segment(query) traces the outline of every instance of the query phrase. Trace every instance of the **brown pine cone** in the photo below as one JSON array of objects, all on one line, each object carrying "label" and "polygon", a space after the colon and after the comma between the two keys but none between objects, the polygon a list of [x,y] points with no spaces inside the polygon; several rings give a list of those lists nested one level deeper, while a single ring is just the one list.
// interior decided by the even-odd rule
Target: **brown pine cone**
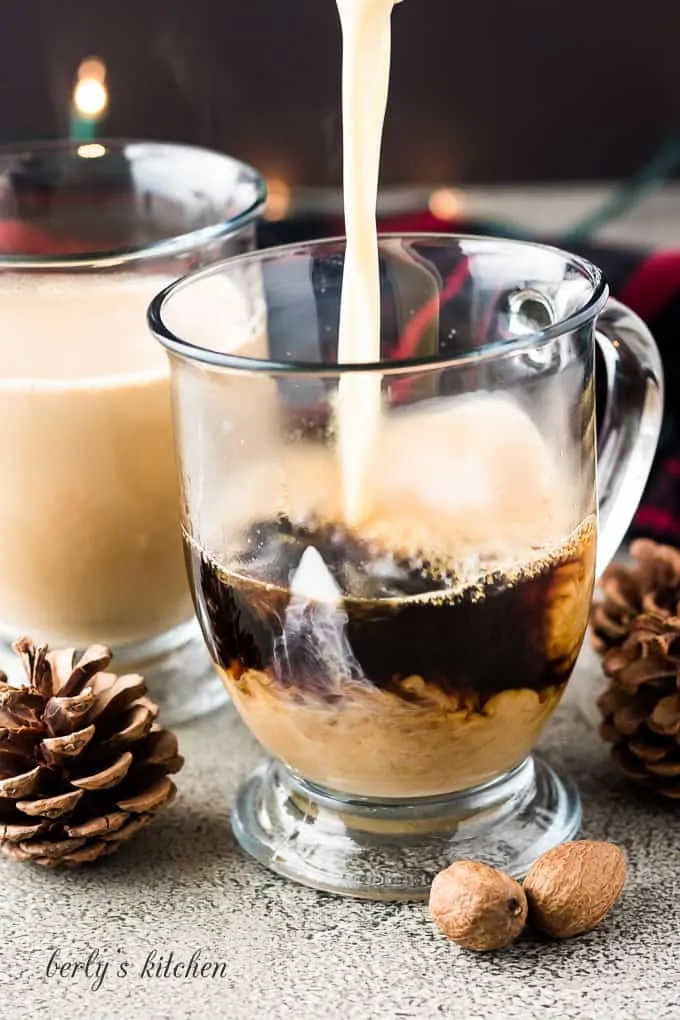
[{"label": "brown pine cone", "polygon": [[147,686],[140,675],[119,676],[105,671],[113,656],[104,646],[90,646],[77,662],[73,648],[53,653],[25,638],[13,646],[23,663],[29,686],[15,687],[0,673],[0,850],[19,860],[32,860],[44,866],[74,866],[111,853],[152,820],[154,813],[171,802],[177,789],[167,774],[176,772],[183,766],[175,735],[154,723],[159,708],[145,696]]},{"label": "brown pine cone", "polygon": [[638,540],[630,547],[635,566],[612,565],[605,571],[601,583],[604,599],[594,606],[591,621],[595,647],[602,657],[603,670],[611,682],[597,702],[603,718],[599,733],[613,745],[612,755],[627,776],[654,789],[667,798],[680,799],[680,552],[649,540]]}]

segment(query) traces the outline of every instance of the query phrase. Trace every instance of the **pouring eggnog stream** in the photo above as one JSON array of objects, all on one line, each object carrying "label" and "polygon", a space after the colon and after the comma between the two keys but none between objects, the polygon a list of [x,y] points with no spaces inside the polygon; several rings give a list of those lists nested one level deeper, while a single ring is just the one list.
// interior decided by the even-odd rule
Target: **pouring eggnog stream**
[{"label": "pouring eggnog stream", "polygon": [[[396,0],[336,0],[343,34],[342,91],[343,125],[343,176],[346,246],[341,302],[338,348],[338,363],[379,362],[381,355],[380,332],[380,283],[376,213],[382,133],[388,95],[391,43],[391,12]],[[374,458],[381,417],[381,377],[377,372],[342,375],[339,383],[337,409],[338,446],[341,470],[344,518],[348,526],[355,526],[368,510],[367,478]]]}]

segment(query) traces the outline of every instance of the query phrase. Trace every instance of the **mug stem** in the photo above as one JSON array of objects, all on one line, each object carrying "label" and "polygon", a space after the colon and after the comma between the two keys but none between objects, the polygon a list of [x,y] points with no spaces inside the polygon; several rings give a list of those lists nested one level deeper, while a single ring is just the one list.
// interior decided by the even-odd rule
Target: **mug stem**
[{"label": "mug stem", "polygon": [[240,789],[231,815],[234,834],[244,850],[274,872],[305,885],[333,894],[383,901],[427,899],[434,876],[456,859],[479,859],[522,879],[538,856],[562,842],[574,838],[581,825],[581,803],[573,785],[556,774],[539,754],[532,754],[508,772],[483,785],[454,794],[403,801],[381,801],[336,795],[297,778],[282,763],[270,759],[261,764]]}]

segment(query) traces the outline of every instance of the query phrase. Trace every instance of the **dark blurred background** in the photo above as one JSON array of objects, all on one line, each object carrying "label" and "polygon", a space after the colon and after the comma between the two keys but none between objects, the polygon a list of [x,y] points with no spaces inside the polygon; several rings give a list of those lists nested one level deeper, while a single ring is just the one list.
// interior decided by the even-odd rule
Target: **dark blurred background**
[{"label": "dark blurred background", "polygon": [[[479,0],[466,4],[448,0],[405,0],[394,12],[394,49],[391,103],[385,134],[383,183],[392,185],[613,178],[625,177],[639,168],[680,125],[680,5],[670,0],[648,0],[642,5],[610,0],[571,0],[567,2]],[[0,136],[5,141],[52,137],[70,132],[69,106],[79,63],[90,54],[101,58],[107,67],[108,113],[98,130],[103,134],[193,142],[229,151],[293,186],[336,186],[340,181],[339,88],[340,35],[333,0],[4,0],[0,5]]]}]

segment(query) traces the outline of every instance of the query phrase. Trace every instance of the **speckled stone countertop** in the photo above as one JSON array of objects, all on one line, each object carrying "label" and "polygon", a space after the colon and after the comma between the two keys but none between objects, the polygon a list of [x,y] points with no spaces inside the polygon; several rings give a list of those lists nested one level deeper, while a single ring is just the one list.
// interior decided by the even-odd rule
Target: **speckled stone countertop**
[{"label": "speckled stone countertop", "polygon": [[[484,956],[467,954],[448,943],[431,924],[424,904],[382,904],[338,899],[287,883],[245,858],[233,841],[229,824],[229,804],[237,783],[258,757],[259,752],[230,709],[180,730],[187,766],[179,778],[180,796],[174,806],[116,855],[81,871],[56,873],[2,859],[0,869],[4,903],[0,931],[0,1017],[4,1020],[41,1017],[88,1018],[227,1018],[231,1020],[421,1018],[454,1017],[458,1020],[555,1018],[559,1020],[678,1020],[680,1016],[680,810],[633,794],[615,774],[583,708],[594,674],[590,663],[581,666],[542,744],[550,760],[577,778],[584,802],[584,835],[618,841],[630,857],[630,879],[621,902],[599,930],[560,945],[524,940],[502,953]],[[218,964],[218,976],[188,979],[148,975],[169,958],[186,961],[198,950],[200,963]],[[90,973],[68,978],[46,973],[56,950],[58,963],[90,961]]]}]

